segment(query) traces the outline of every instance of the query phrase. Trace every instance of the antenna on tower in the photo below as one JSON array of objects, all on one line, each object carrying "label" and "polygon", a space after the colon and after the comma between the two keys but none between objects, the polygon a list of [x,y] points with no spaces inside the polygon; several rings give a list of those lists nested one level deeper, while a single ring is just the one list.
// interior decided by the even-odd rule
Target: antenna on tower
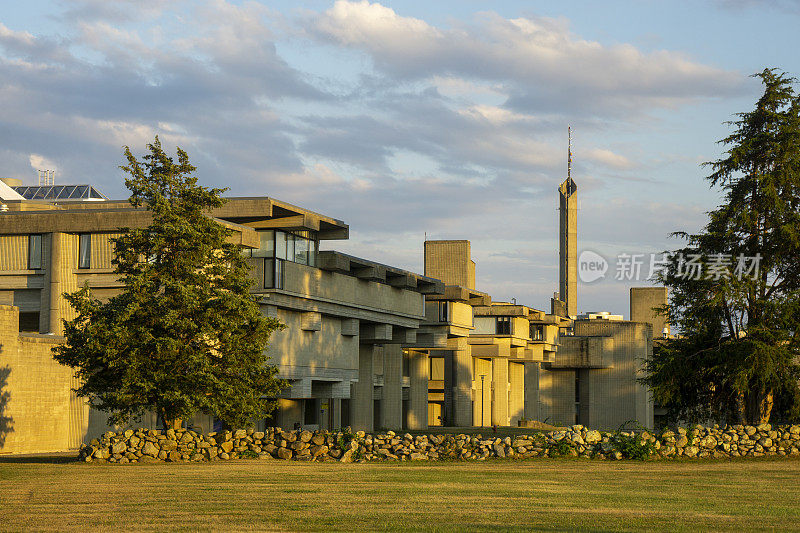
[{"label": "antenna on tower", "polygon": [[55,170],[38,170],[38,186],[54,186],[54,178]]},{"label": "antenna on tower", "polygon": [[571,149],[571,126],[568,126],[568,181],[571,177],[571,164],[572,160]]}]

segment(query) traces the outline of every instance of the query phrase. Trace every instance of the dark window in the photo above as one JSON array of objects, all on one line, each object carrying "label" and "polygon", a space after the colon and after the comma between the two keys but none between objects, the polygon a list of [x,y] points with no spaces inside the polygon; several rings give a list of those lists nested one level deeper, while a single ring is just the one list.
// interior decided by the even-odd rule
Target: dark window
[{"label": "dark window", "polygon": [[39,324],[40,312],[19,312],[19,332],[32,332],[39,333]]},{"label": "dark window", "polygon": [[34,234],[29,236],[28,269],[36,270],[37,269],[41,269],[42,263],[42,234]]},{"label": "dark window", "polygon": [[543,325],[539,324],[530,324],[530,336],[531,340],[543,340]]},{"label": "dark window", "polygon": [[265,259],[264,264],[264,288],[284,289],[284,283],[285,261],[280,259]]},{"label": "dark window", "polygon": [[383,427],[382,418],[383,420],[382,413],[382,404],[381,400],[377,399],[373,401],[373,426],[375,430]]},{"label": "dark window", "polygon": [[496,317],[496,334],[501,335],[511,335],[511,317]]},{"label": "dark window", "polygon": [[87,269],[91,268],[91,234],[79,234],[79,246],[78,269]]},{"label": "dark window", "polygon": [[444,323],[449,322],[449,302],[444,302],[440,301],[438,304],[438,313],[439,315],[438,322],[442,322]]},{"label": "dark window", "polygon": [[304,425],[314,425],[318,424],[319,417],[318,414],[318,399],[304,399],[304,416],[303,421]]}]

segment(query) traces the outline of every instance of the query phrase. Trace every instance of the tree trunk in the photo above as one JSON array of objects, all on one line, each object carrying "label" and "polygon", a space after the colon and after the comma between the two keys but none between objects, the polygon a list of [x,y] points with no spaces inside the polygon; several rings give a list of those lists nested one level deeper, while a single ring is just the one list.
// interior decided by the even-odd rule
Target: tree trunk
[{"label": "tree trunk", "polygon": [[177,430],[181,429],[182,425],[182,419],[178,418],[174,419],[166,422],[167,428],[170,429]]},{"label": "tree trunk", "polygon": [[773,390],[762,391],[751,391],[747,396],[747,420],[749,424],[756,425],[768,423],[770,419],[774,401]]},{"label": "tree trunk", "polygon": [[738,392],[736,399],[736,404],[738,419],[738,423],[741,425],[748,425],[747,403],[745,400],[745,396],[743,392]]}]

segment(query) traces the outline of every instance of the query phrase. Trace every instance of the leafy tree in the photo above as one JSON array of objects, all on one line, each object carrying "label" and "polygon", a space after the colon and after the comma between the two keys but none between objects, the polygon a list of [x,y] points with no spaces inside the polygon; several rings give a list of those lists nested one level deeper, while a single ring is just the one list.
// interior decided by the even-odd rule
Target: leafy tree
[{"label": "leafy tree", "polygon": [[264,317],[254,296],[249,293],[251,282],[241,246],[227,241],[232,231],[213,219],[209,213],[226,202],[220,196],[224,189],[210,189],[198,185],[186,152],[178,148],[178,163],[164,152],[157,136],[140,163],[126,146],[127,166],[119,167],[130,175],[125,181],[133,208],[144,207],[152,213],[152,224],[143,228],[124,228],[122,236],[113,240],[115,272],[125,284],[121,292],[104,304],[91,296],[88,286],[66,297],[79,315],[73,320],[64,322],[66,343],[53,349],[56,361],[74,368],[82,383],[76,393],[90,399],[96,408],[109,412],[112,423],[122,423],[151,409],[161,415],[169,427],[178,428],[183,420],[198,412],[213,414],[235,428],[245,426],[250,419],[264,417],[275,407],[273,399],[285,385],[276,377],[277,369],[269,364],[264,351],[272,331],[283,327],[276,319]]},{"label": "leafy tree", "polygon": [[[677,234],[687,239],[687,247],[676,251],[660,277],[671,293],[670,304],[664,311],[672,324],[677,327],[681,335],[655,347],[653,359],[647,363],[645,382],[651,387],[656,401],[669,409],[671,417],[698,421],[712,419],[754,424],[768,422],[774,409],[781,418],[797,418],[800,393],[798,389],[800,342],[797,335],[800,313],[800,99],[792,87],[795,80],[772,68],[755,75],[762,81],[765,90],[752,112],[738,114],[733,133],[719,142],[728,147],[723,158],[707,164],[713,171],[707,180],[724,191],[724,203],[709,214],[709,224],[698,235]],[[718,268],[730,260],[730,268]]]}]

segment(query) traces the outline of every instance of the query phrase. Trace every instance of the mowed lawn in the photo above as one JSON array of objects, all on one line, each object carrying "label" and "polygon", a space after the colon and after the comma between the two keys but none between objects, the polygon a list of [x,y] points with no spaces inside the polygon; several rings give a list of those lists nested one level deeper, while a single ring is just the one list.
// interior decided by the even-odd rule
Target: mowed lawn
[{"label": "mowed lawn", "polygon": [[572,459],[451,463],[404,463],[340,464],[245,460],[223,463],[108,465],[77,463],[0,462],[0,530],[280,530],[402,530],[406,531],[501,530],[785,530],[800,529],[800,460],[782,458],[738,461],[608,462]]}]

